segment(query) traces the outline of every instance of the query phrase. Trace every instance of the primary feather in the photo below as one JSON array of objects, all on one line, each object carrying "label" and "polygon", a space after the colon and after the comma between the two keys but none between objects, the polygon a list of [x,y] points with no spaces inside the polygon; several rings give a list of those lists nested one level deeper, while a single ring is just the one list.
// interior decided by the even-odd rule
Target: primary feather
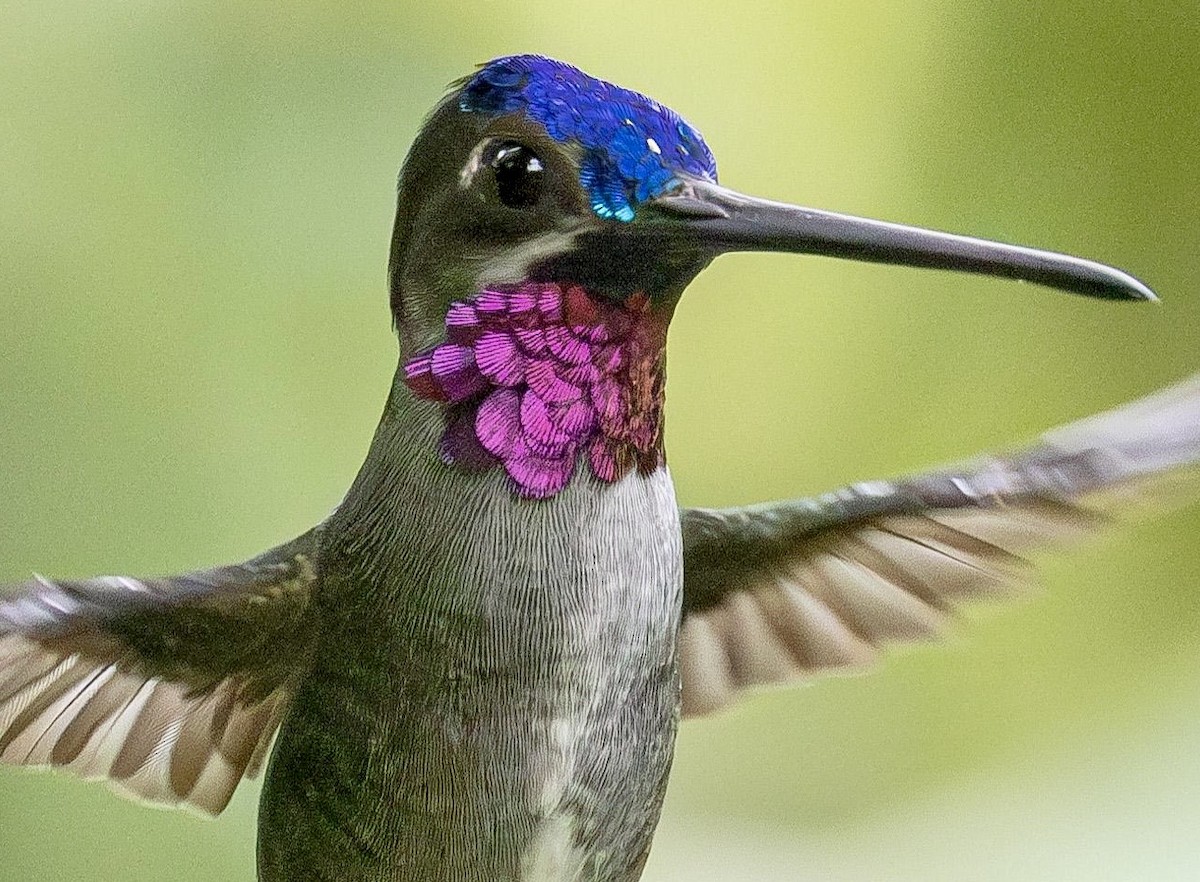
[{"label": "primary feather", "polygon": [[215,815],[224,809],[241,778],[258,773],[306,656],[308,595],[316,578],[311,561],[315,534],[311,534],[244,564],[163,579],[103,577],[73,582],[35,578],[0,606],[0,761],[16,765],[65,767],[85,777],[107,780],[120,790],[150,802],[184,806]]},{"label": "primary feather", "polygon": [[1120,408],[1055,429],[1027,449],[907,479],[860,484],[818,497],[725,510],[687,509],[682,514],[685,580],[681,652],[684,715],[705,714],[722,708],[748,687],[789,682],[819,673],[859,668],[871,662],[887,643],[926,640],[938,636],[954,604],[974,598],[1002,596],[1034,574],[1025,556],[1091,535],[1143,510],[1194,497],[1200,480],[1200,374],[1173,387]]}]

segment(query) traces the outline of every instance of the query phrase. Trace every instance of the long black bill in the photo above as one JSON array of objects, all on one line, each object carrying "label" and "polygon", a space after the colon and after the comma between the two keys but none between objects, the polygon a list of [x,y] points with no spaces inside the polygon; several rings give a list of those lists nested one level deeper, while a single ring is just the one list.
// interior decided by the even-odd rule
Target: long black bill
[{"label": "long black bill", "polygon": [[775,251],[824,255],[880,263],[942,269],[1024,280],[1087,296],[1116,300],[1158,300],[1152,290],[1132,276],[1103,264],[1062,254],[779,203],[747,196],[705,181],[688,180],[682,189],[648,203],[655,209],[656,219],[641,227],[642,235],[663,237],[715,254],[732,251]]}]

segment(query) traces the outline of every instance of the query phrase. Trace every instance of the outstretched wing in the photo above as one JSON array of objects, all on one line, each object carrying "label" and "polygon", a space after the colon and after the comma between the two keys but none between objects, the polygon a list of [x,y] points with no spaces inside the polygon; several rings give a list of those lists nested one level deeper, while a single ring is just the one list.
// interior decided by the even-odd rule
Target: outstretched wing
[{"label": "outstretched wing", "polygon": [[684,715],[706,714],[723,707],[747,687],[785,682],[824,672],[858,668],[872,661],[885,643],[926,640],[936,636],[954,605],[963,600],[1005,594],[1031,574],[1023,555],[1087,535],[1144,506],[1194,497],[1200,483],[1200,374],[1153,396],[1053,431],[1028,449],[905,480],[860,484],[819,497],[724,510],[689,509],[682,512],[685,584],[681,652]]},{"label": "outstretched wing", "polygon": [[0,761],[10,764],[67,767],[88,778],[106,779],[127,793],[153,802],[188,806],[214,815],[224,809],[241,778],[257,773],[289,699],[291,685],[303,666],[311,635],[307,603],[317,576],[314,567],[317,531],[244,563],[168,578],[103,577],[60,583],[39,577],[8,591],[0,604]]}]

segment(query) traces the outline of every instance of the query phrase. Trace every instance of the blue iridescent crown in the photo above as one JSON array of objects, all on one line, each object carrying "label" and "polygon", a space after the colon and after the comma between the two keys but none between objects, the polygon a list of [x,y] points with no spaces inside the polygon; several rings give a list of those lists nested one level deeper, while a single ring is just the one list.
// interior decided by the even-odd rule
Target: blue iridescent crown
[{"label": "blue iridescent crown", "polygon": [[592,77],[567,64],[536,55],[520,55],[497,59],[483,66],[463,87],[459,104],[461,111],[494,115],[520,112],[542,125],[553,140],[575,143],[584,149],[579,182],[589,194],[592,207],[598,216],[626,222],[634,220],[636,205],[669,190],[680,172],[716,181],[716,162],[700,134],[674,111],[645,96]]}]

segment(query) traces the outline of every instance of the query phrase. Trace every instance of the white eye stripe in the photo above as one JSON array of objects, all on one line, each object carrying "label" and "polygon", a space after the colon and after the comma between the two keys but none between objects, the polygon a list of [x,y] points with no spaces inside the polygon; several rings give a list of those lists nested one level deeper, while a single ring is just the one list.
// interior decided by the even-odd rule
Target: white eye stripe
[{"label": "white eye stripe", "polygon": [[475,146],[459,174],[459,185],[464,190],[470,189],[479,173],[485,166],[483,159],[484,152],[493,142],[489,139],[485,139]]}]

